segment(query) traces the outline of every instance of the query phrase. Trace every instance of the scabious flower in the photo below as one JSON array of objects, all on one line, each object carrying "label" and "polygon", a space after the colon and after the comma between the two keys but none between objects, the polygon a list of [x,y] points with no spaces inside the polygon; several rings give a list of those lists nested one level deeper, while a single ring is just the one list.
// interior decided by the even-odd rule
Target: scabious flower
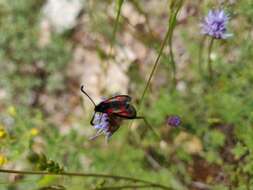
[{"label": "scabious flower", "polygon": [[169,116],[167,120],[167,124],[170,126],[175,127],[177,127],[181,124],[181,120],[179,116],[173,115],[174,116]]},{"label": "scabious flower", "polygon": [[96,135],[90,139],[94,139],[102,134],[104,134],[105,135],[107,140],[109,140],[109,139],[116,130],[120,127],[121,119],[115,116],[110,116],[109,118],[108,114],[104,113],[96,113],[94,119],[94,123],[95,123],[94,127],[97,131]]},{"label": "scabious flower", "polygon": [[227,14],[222,10],[210,10],[201,25],[202,31],[203,34],[208,35],[214,38],[219,39],[225,39],[232,36],[232,34],[228,33],[227,32],[227,25],[229,18]]},{"label": "scabious flower", "polygon": [[104,113],[101,114],[97,113],[96,112],[94,119],[94,123],[95,123],[94,127],[97,131],[97,135],[96,133],[95,137],[103,133],[108,137],[110,137],[111,136],[109,128],[110,122],[109,124],[109,119],[108,114]]}]

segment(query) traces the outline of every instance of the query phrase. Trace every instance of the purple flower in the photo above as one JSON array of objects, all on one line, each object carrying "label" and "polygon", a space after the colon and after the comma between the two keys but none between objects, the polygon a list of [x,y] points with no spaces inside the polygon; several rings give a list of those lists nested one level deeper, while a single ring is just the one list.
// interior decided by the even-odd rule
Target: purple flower
[{"label": "purple flower", "polygon": [[106,134],[105,135],[108,139],[113,134],[110,131],[110,125],[109,118],[108,114],[104,113],[96,113],[94,117],[94,123],[95,123],[94,127],[97,131],[96,135],[95,136],[90,138],[90,139],[94,139],[100,135],[102,134]]},{"label": "purple flower", "polygon": [[106,135],[105,136],[108,141],[113,134],[113,133],[119,129],[122,119],[118,117],[111,115],[110,117],[108,114],[104,113],[96,113],[94,117],[94,123],[95,123],[94,127],[97,131],[97,132],[94,137],[89,138],[92,140],[101,135],[102,134]]},{"label": "purple flower", "polygon": [[180,125],[181,121],[180,117],[178,116],[172,115],[174,116],[169,116],[167,120],[167,124],[170,126],[174,127],[178,127]]},{"label": "purple flower", "polygon": [[228,33],[227,32],[227,25],[229,18],[225,13],[223,10],[210,10],[201,25],[202,31],[203,34],[208,35],[214,38],[219,39],[225,39],[232,36],[232,34]]}]

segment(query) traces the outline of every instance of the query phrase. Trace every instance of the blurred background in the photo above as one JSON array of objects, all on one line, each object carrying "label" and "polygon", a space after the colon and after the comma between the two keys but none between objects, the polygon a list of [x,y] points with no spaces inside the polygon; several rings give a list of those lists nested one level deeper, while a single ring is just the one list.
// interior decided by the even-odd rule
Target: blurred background
[{"label": "blurred background", "polygon": [[[118,1],[105,0],[0,0],[0,164],[1,168],[21,170],[68,171],[100,173],[129,176],[152,181],[180,190],[189,189],[237,189],[246,190],[253,189],[253,67],[252,63],[253,49],[253,4],[252,0],[205,0],[185,1],[179,13],[172,40],[175,61],[177,66],[177,86],[173,89],[172,68],[167,45],[164,50],[159,66],[144,100],[143,108],[139,110],[139,115],[144,115],[164,140],[157,140],[141,121],[125,121],[107,144],[103,136],[91,142],[88,138],[95,134],[95,129],[89,123],[93,113],[93,106],[80,91],[80,86],[84,85],[86,90],[98,104],[103,98],[118,94],[129,94],[133,99],[133,104],[137,106],[167,30],[170,11],[170,0],[127,0],[123,2],[117,29],[114,36]],[[15,190],[40,189],[54,185],[60,185],[64,188],[73,190],[88,189],[125,183],[121,181],[72,177],[10,175],[0,174],[0,189]],[[207,72],[207,43],[202,44],[203,37],[200,30],[200,24],[209,9],[222,9],[228,13],[230,20],[228,25],[233,37],[226,40],[215,41],[211,55],[215,76],[212,85],[203,77]],[[178,115],[183,119],[180,128],[171,128],[166,123],[167,115]],[[51,163],[51,168],[42,164],[41,160]],[[203,70],[199,70],[200,54],[203,58],[200,63]]]}]

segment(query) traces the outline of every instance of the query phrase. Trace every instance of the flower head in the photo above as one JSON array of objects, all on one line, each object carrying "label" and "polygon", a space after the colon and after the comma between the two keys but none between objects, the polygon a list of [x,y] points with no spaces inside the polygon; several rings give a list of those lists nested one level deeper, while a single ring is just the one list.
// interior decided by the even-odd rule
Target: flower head
[{"label": "flower head", "polygon": [[97,131],[96,135],[90,139],[94,139],[100,135],[103,134],[106,136],[107,140],[111,137],[114,132],[118,129],[120,125],[121,119],[115,116],[110,116],[109,118],[109,115],[105,113],[96,113],[94,117],[94,123],[95,123],[94,127]]},{"label": "flower head", "polygon": [[2,166],[6,163],[8,162],[8,161],[5,155],[1,154],[0,155],[0,166]]},{"label": "flower head", "polygon": [[0,139],[4,139],[7,135],[7,133],[5,129],[3,128],[5,127],[0,124]]},{"label": "flower head", "polygon": [[109,133],[109,118],[107,114],[106,113],[98,114],[96,112],[94,119],[94,124],[95,122],[94,128],[97,129],[97,133],[102,133],[102,132],[107,136],[111,135]]},{"label": "flower head", "polygon": [[210,36],[217,39],[225,39],[232,36],[232,34],[228,33],[227,32],[227,25],[229,18],[226,13],[222,10],[210,10],[201,25],[202,31],[202,33]]},{"label": "flower head", "polygon": [[33,136],[37,136],[39,134],[39,130],[37,128],[33,128],[30,130],[30,134]]},{"label": "flower head", "polygon": [[181,120],[179,116],[174,116],[176,115],[172,116],[169,116],[167,120],[167,124],[170,126],[174,127],[178,127],[180,125],[181,121]]}]

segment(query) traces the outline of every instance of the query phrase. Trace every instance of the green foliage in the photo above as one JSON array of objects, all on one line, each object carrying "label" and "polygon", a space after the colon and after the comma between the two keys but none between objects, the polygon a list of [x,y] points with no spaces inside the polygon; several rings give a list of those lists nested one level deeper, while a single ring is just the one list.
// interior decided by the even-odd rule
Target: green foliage
[{"label": "green foliage", "polygon": [[[81,24],[67,35],[52,32],[48,43],[43,45],[39,43],[41,36],[41,9],[45,2],[44,0],[0,0],[0,7],[0,151],[0,166],[58,173],[70,171],[102,173],[135,177],[164,184],[174,189],[181,190],[193,188],[194,182],[200,182],[214,190],[227,190],[229,185],[235,189],[250,189],[253,185],[253,91],[252,87],[253,77],[252,58],[253,54],[252,33],[252,0],[239,1],[235,4],[226,3],[226,8],[231,14],[230,30],[235,35],[231,39],[215,42],[211,53],[214,73],[212,84],[199,71],[197,63],[199,58],[198,51],[200,43],[198,24],[202,13],[217,5],[212,0],[198,4],[180,1],[183,5],[175,3],[166,4],[166,10],[171,9],[163,27],[162,23],[163,13],[159,16],[145,10],[146,1],[92,1],[84,11],[89,20],[84,26],[91,37],[85,33],[85,42],[74,42],[76,31],[83,27],[81,18]],[[140,99],[149,74],[158,55],[157,64],[161,61],[147,88],[140,115],[143,114],[164,140],[159,141],[153,137],[150,131],[145,132],[145,125],[137,121],[132,128],[128,128],[130,122],[123,125],[106,145],[102,137],[93,142],[88,140],[92,129],[83,118],[90,113],[82,112],[79,99],[77,76],[70,76],[72,68],[68,65],[74,52],[72,47],[86,46],[86,39],[92,41],[92,47],[100,57],[103,63],[109,58],[105,49],[109,39],[112,45],[124,46],[120,41],[131,35],[135,36],[128,41],[128,45],[136,41],[155,55],[144,64],[137,58],[126,72],[130,81],[131,96],[136,100]],[[15,181],[1,174],[0,179],[0,189],[38,189],[42,190],[100,188],[126,184],[123,180],[88,178],[44,176],[43,177],[25,176]],[[130,6],[145,18],[145,24],[129,27],[128,18],[119,19],[123,9]],[[179,115],[182,119],[182,126],[173,129],[165,123],[168,115]],[[118,18],[111,21],[105,8],[116,2]],[[169,21],[168,43],[157,52],[164,37],[160,33],[166,29]],[[178,81],[175,89],[171,73],[173,68],[177,70],[176,77]],[[203,48],[203,68],[207,68],[206,61],[207,53]],[[151,25],[161,19],[159,27],[153,31]],[[185,12],[176,20],[181,7]],[[188,10],[193,14],[184,19],[184,14],[188,14]],[[48,98],[41,106],[40,98]],[[151,31],[144,31],[146,23]],[[113,43],[115,37],[120,43]],[[154,32],[148,39],[149,32]],[[174,52],[169,52],[168,45]],[[171,53],[175,54],[174,61]],[[1,184],[6,181],[10,184]],[[2,100],[2,94],[6,94]],[[122,32],[127,32],[126,36]]]},{"label": "green foliage", "polygon": [[233,153],[236,159],[240,159],[244,154],[245,156],[245,154],[247,151],[247,147],[243,146],[241,143],[237,143],[235,147],[232,149],[232,153]]},{"label": "green foliage", "polygon": [[31,90],[44,88],[42,89],[58,90],[63,88],[65,68],[70,58],[69,52],[70,46],[63,36],[57,35],[53,35],[49,44],[44,47],[40,47],[38,42],[40,37],[40,30],[39,26],[40,18],[40,8],[44,1],[43,0],[37,1],[26,0],[22,1],[15,0],[10,2],[8,1],[3,1],[0,5],[2,12],[2,18],[4,17],[0,23],[0,46],[2,47],[0,51],[0,57],[3,63],[0,67],[0,72],[3,78],[4,79],[9,78],[9,80],[1,80],[1,85],[3,85],[11,91],[15,91],[17,88],[25,97],[20,97],[20,101],[28,104],[26,96],[32,96]]},{"label": "green foliage", "polygon": [[50,160],[43,154],[39,154],[34,152],[30,152],[27,158],[29,161],[30,162],[40,171],[47,171],[53,173],[62,173],[64,171],[63,167],[62,167],[56,162],[52,160]]}]

